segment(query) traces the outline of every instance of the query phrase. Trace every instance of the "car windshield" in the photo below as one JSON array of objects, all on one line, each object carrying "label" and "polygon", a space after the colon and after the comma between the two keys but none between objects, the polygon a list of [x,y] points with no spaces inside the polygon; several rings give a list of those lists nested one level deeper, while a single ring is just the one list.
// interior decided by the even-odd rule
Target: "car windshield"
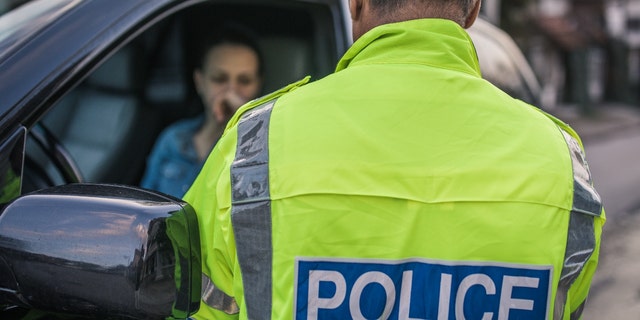
[{"label": "car windshield", "polygon": [[26,39],[32,34],[54,19],[76,3],[80,2],[80,0],[43,0],[41,1],[33,1],[7,13],[0,16],[0,56],[7,54],[13,46]]}]

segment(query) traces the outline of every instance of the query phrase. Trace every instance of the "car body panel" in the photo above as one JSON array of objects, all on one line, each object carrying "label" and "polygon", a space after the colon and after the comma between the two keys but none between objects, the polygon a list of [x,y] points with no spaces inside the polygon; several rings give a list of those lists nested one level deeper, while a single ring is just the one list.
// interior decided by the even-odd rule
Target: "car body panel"
[{"label": "car body panel", "polygon": [[[9,123],[26,122],[27,127],[40,117],[44,110],[40,109],[41,104],[51,104],[55,99],[68,90],[71,86],[99,63],[110,53],[108,49],[117,47],[130,35],[138,31],[133,28],[171,1],[128,1],[124,0],[110,1],[76,1],[68,1],[66,6],[60,7],[52,6],[50,10],[39,15],[48,23],[30,31],[26,39],[15,44],[0,60],[0,96],[4,97],[0,109],[0,130],[10,126]],[[41,4],[38,0],[17,9],[27,11]],[[12,11],[0,19],[8,19],[12,17]],[[24,28],[30,28],[27,23]]]},{"label": "car body panel", "polygon": [[10,302],[43,310],[86,316],[98,314],[127,318],[163,318],[170,315],[186,317],[199,308],[201,276],[200,244],[196,214],[189,205],[177,199],[158,193],[125,186],[86,184],[69,184],[39,191],[19,198],[4,208],[0,217],[0,303]]}]

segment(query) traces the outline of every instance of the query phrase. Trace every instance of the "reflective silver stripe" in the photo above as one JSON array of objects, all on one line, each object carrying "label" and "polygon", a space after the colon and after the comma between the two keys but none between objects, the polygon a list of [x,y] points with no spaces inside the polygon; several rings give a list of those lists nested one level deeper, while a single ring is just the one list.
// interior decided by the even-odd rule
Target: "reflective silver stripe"
[{"label": "reflective silver stripe", "polygon": [[[600,196],[593,187],[590,171],[582,149],[575,138],[561,129],[571,154],[574,179],[574,192],[572,209],[569,223],[564,261],[555,301],[554,314],[554,320],[563,319],[568,291],[595,250],[594,218],[601,215],[602,207]],[[581,317],[582,305],[571,314],[572,319]]]},{"label": "reflective silver stripe", "polygon": [[268,145],[268,133],[270,116],[275,100],[272,100],[247,112],[242,116],[238,124],[238,137],[236,155],[231,167],[232,208],[231,213],[232,226],[235,236],[237,254],[240,266],[244,288],[244,297],[248,319],[268,319],[271,315],[272,291],[272,251],[271,228],[271,207],[269,186]]},{"label": "reflective silver stripe", "polygon": [[574,188],[573,211],[596,216],[600,216],[602,209],[601,198],[594,188],[589,167],[586,161],[584,153],[577,140],[572,136],[563,130],[562,131],[569,148],[571,154],[572,160],[574,179]]},{"label": "reflective silver stripe", "polygon": [[587,301],[583,301],[581,305],[570,315],[570,320],[579,320],[581,316],[585,306],[585,302]]},{"label": "reflective silver stripe", "polygon": [[202,273],[202,299],[204,303],[213,308],[224,312],[228,314],[235,314],[239,313],[239,309],[237,304],[234,298],[228,295],[214,285],[211,279],[206,275]]}]

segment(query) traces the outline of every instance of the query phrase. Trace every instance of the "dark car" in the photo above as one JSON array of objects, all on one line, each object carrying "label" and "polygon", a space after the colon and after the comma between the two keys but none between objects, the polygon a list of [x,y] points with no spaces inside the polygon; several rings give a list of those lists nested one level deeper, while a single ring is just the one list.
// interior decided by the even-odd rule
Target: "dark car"
[{"label": "dark car", "polygon": [[35,0],[0,17],[0,201],[0,318],[7,319],[38,316],[40,311],[100,318],[185,318],[199,307],[201,274],[198,227],[194,212],[186,202],[153,191],[137,188],[150,150],[159,132],[169,124],[201,112],[191,75],[199,39],[212,30],[213,25],[227,21],[241,23],[256,31],[265,60],[265,93],[309,75],[316,79],[333,71],[336,62],[350,43],[345,2],[338,0],[229,0],[225,1],[175,0]]},{"label": "dark car", "polygon": [[[150,149],[161,130],[179,119],[193,116],[201,111],[191,77],[198,42],[216,22],[229,21],[243,23],[257,32],[265,59],[264,94],[310,74],[314,81],[332,72],[337,61],[351,43],[349,14],[344,0],[34,0],[0,17],[0,242],[0,318],[20,318],[33,310],[100,318],[141,318],[186,317],[197,309],[200,298],[200,252],[197,220],[189,204],[161,193],[138,188]],[[519,60],[514,68],[497,67],[499,77],[492,80],[500,86],[502,78],[522,99],[536,103],[536,80],[518,66],[527,63]],[[483,52],[488,49],[488,57],[513,56],[495,37],[496,31],[481,26],[469,32],[477,43],[482,70],[488,77],[492,74],[490,62]]]}]

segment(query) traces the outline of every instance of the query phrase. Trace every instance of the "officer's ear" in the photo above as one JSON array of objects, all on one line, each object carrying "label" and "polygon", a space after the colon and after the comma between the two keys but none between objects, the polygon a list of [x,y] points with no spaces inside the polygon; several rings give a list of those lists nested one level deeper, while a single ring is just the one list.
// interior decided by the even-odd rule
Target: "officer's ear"
[{"label": "officer's ear", "polygon": [[369,0],[349,0],[349,7],[352,23],[352,36],[354,41],[358,39],[362,35],[374,27],[381,23],[378,16],[374,13],[371,7],[371,4]]},{"label": "officer's ear", "polygon": [[471,27],[475,21],[479,14],[482,0],[476,0],[472,10],[466,18],[464,27],[465,29]]},{"label": "officer's ear", "polygon": [[349,9],[352,21],[357,21],[361,19],[362,10],[363,6],[362,0],[350,0],[348,1],[349,5]]}]

